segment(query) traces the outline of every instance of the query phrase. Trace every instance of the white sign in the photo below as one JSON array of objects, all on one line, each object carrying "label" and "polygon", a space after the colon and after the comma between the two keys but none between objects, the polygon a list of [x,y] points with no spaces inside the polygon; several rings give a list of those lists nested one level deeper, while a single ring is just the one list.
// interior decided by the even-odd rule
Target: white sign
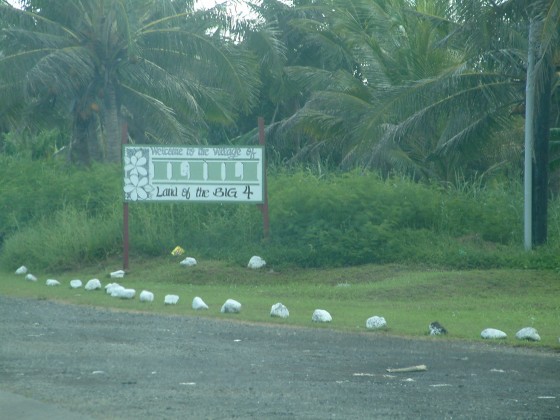
[{"label": "white sign", "polygon": [[135,145],[123,145],[124,183],[123,189],[125,202],[179,201],[216,202],[238,202],[263,203],[264,179],[264,152],[262,146],[241,147],[208,146],[204,147]]}]

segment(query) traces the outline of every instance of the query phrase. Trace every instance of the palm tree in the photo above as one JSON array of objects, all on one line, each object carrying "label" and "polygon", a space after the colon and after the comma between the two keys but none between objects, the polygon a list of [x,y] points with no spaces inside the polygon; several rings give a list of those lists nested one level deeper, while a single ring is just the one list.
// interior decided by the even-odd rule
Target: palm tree
[{"label": "palm tree", "polygon": [[560,103],[552,101],[558,86],[558,79],[555,75],[555,62],[560,52],[560,2],[556,0],[533,0],[529,1],[511,0],[500,2],[489,1],[482,9],[478,1],[464,0],[459,3],[459,13],[475,28],[480,19],[486,19],[492,26],[501,30],[501,39],[506,39],[514,33],[521,34],[526,39],[523,48],[518,50],[523,58],[517,66],[520,80],[524,81],[525,89],[522,103],[525,109],[524,133],[525,163],[524,167],[525,201],[524,211],[525,219],[525,248],[530,249],[532,245],[543,245],[547,239],[547,213],[549,190],[549,143],[552,120],[552,109],[560,110]]},{"label": "palm tree", "polygon": [[4,25],[0,41],[0,94],[16,103],[23,96],[28,109],[40,107],[45,115],[64,115],[71,122],[73,135],[73,154],[75,160],[87,162],[91,159],[115,162],[120,161],[120,123],[126,119],[136,142],[159,142],[190,143],[204,141],[200,137],[208,121],[231,125],[239,113],[249,111],[257,97],[258,80],[255,57],[229,38],[226,28],[230,22],[223,9],[217,8],[206,11],[195,11],[191,0],[27,0],[23,10],[0,4],[0,18]]},{"label": "palm tree", "polygon": [[310,6],[314,0],[294,0],[290,6],[281,0],[264,0],[252,5],[253,19],[246,22],[247,27],[244,33],[244,44],[260,58],[260,73],[262,88],[260,92],[259,104],[251,115],[241,119],[239,127],[239,136],[234,140],[240,142],[252,142],[257,136],[257,131],[254,127],[258,116],[264,117],[267,124],[267,150],[271,157],[282,163],[289,163],[313,153],[313,140],[301,133],[286,131],[282,122],[300,109],[309,97],[310,89],[296,82],[286,73],[286,69],[295,66],[303,66],[320,65],[327,57],[306,39],[306,33],[298,27],[296,23],[312,17],[318,18],[316,9]]},{"label": "palm tree", "polygon": [[481,161],[478,151],[489,137],[510,125],[511,108],[522,100],[522,83],[510,73],[500,73],[495,62],[465,47],[465,37],[457,38],[462,24],[456,20],[447,0],[410,2],[397,0],[354,0],[350,2],[334,0],[321,9],[327,24],[304,22],[309,31],[311,41],[339,57],[339,65],[332,67],[287,69],[294,76],[317,88],[303,109],[290,120],[294,126],[321,137],[330,139],[332,145],[344,151],[343,162],[372,166],[388,171],[395,169],[407,171],[415,176],[449,180],[468,165],[477,169]]},{"label": "palm tree", "polygon": [[[388,170],[396,168],[417,175],[446,181],[463,170],[484,171],[500,165],[503,149],[513,150],[512,156],[518,160],[523,146],[523,110],[526,100],[526,82],[538,87],[536,120],[528,116],[525,126],[534,127],[537,133],[534,150],[528,150],[536,163],[530,175],[535,185],[535,195],[532,201],[534,243],[543,243],[546,237],[546,209],[550,96],[554,93],[552,58],[557,47],[560,2],[556,0],[512,0],[496,2],[472,0],[439,1],[359,0],[345,1],[331,0],[320,6],[326,22],[306,23],[311,40],[341,56],[339,67],[291,69],[299,78],[318,87],[302,110],[289,120],[295,127],[327,139],[344,150],[347,161]],[[536,79],[526,77],[529,25],[532,21],[539,47],[535,57]],[[482,152],[491,153],[491,159],[484,157]]]}]

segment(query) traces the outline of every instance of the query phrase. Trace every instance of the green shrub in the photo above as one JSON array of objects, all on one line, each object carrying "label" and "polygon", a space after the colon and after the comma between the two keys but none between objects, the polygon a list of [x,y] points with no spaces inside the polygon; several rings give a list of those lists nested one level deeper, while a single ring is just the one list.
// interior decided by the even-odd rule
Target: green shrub
[{"label": "green shrub", "polygon": [[2,189],[0,195],[0,235],[7,236],[14,232],[53,214],[67,206],[86,211],[87,217],[105,214],[111,212],[120,199],[120,168],[110,165],[95,165],[90,168],[78,168],[70,166],[58,161],[32,161],[27,159],[13,158],[0,155],[0,178],[2,182]]},{"label": "green shrub", "polygon": [[175,246],[179,245],[191,253],[212,257],[223,257],[234,256],[238,250],[242,251],[258,244],[262,236],[262,223],[260,213],[254,205],[197,204],[140,203],[130,205],[130,216],[131,248],[150,255],[162,255],[170,252]]},{"label": "green shrub", "polygon": [[310,266],[329,265],[350,265],[371,262],[385,262],[393,259],[392,255],[402,253],[403,244],[399,239],[400,231],[408,229],[432,229],[436,224],[436,213],[439,195],[436,190],[399,178],[384,180],[373,174],[362,175],[355,173],[323,179],[302,172],[282,177],[271,185],[271,219],[275,242],[284,248],[295,247],[299,250],[297,254],[297,263]]},{"label": "green shrub", "polygon": [[3,134],[0,138],[0,151],[3,155],[31,159],[35,160],[51,158],[62,150],[69,142],[66,133],[56,128],[52,129],[45,129],[36,134],[31,134],[27,132],[11,132]]},{"label": "green shrub", "polygon": [[6,240],[2,250],[1,259],[3,267],[15,268],[23,264],[34,269],[68,269],[106,259],[109,255],[114,254],[122,247],[120,221],[117,214],[93,217],[89,217],[86,211],[67,207],[56,212],[54,216],[43,219],[23,229]]},{"label": "green shrub", "polygon": [[470,187],[464,185],[460,188],[452,188],[442,191],[437,228],[439,232],[446,232],[453,236],[460,237],[466,235],[477,235],[488,241],[506,244],[521,240],[523,231],[522,220],[523,199],[521,185],[513,183],[511,184],[503,184],[481,187],[478,183]]},{"label": "green shrub", "polygon": [[[269,173],[269,187],[271,234],[269,240],[263,241],[262,216],[257,206],[244,204],[148,203],[129,204],[130,248],[132,255],[168,255],[178,244],[194,257],[224,259],[246,264],[251,255],[261,255],[272,265],[293,265],[307,267],[354,265],[368,263],[409,263],[462,268],[517,267],[522,268],[558,268],[557,255],[560,248],[560,201],[550,200],[549,244],[528,253],[522,249],[522,188],[518,183],[487,185],[477,184],[446,188],[416,183],[406,178],[392,177],[384,180],[375,174],[353,172],[319,177],[304,171]],[[5,239],[0,255],[2,263],[12,267],[33,261],[34,267],[65,268],[122,253],[122,171],[117,165],[95,165],[84,170],[53,161],[33,161],[0,156],[0,174],[3,184],[0,200],[0,229]]]}]

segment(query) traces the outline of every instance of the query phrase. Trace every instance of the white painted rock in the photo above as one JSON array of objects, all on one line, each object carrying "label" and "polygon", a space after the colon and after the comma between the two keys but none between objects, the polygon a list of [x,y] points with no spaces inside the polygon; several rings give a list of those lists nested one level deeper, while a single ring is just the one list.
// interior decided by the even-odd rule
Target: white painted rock
[{"label": "white painted rock", "polygon": [[144,290],[140,293],[139,298],[139,300],[142,302],[153,302],[154,298],[154,294],[153,293],[149,291]]},{"label": "white painted rock", "polygon": [[180,265],[189,267],[197,265],[197,262],[195,258],[191,257],[186,257],[185,259],[180,262]]},{"label": "white painted rock", "polygon": [[25,280],[35,282],[37,281],[37,277],[36,277],[32,274],[30,273],[25,276]]},{"label": "white painted rock", "polygon": [[366,322],[366,328],[369,329],[379,329],[387,327],[387,323],[384,317],[377,316],[373,316],[373,317],[368,318]]},{"label": "white painted rock", "polygon": [[435,321],[429,324],[429,334],[433,336],[438,335],[443,335],[447,334],[447,331],[439,322]]},{"label": "white painted rock", "polygon": [[119,287],[123,287],[116,283],[110,283],[105,286],[105,290],[107,294],[111,295],[114,288]]},{"label": "white painted rock", "polygon": [[26,267],[22,265],[22,266],[18,268],[15,272],[16,275],[22,275],[27,273],[28,271],[27,267]]},{"label": "white painted rock", "polygon": [[241,303],[235,300],[231,299],[227,299],[225,303],[222,305],[221,309],[221,313],[238,313],[241,311],[241,307],[242,307]]},{"label": "white painted rock", "polygon": [[199,297],[198,296],[194,298],[193,299],[192,304],[192,308],[196,310],[208,309],[208,305]]},{"label": "white painted rock", "polygon": [[177,295],[173,295],[169,294],[171,295],[166,295],[164,299],[164,304],[169,305],[173,305],[177,304],[179,300],[179,296]]},{"label": "white painted rock", "polygon": [[132,299],[134,298],[136,293],[135,289],[128,289],[123,287],[122,289],[117,289],[118,291],[117,293],[117,297],[121,299]]},{"label": "white painted rock", "polygon": [[254,269],[258,269],[263,267],[266,265],[266,261],[260,257],[258,256],[252,256],[248,264],[248,268]]},{"label": "white painted rock", "polygon": [[488,329],[484,329],[481,333],[481,337],[484,339],[503,339],[507,338],[507,334],[504,332],[500,330],[492,328],[486,328]]},{"label": "white painted rock", "polygon": [[116,270],[118,271],[111,272],[110,275],[111,278],[123,278],[125,275],[125,271],[121,270]]},{"label": "white painted rock", "polygon": [[526,327],[519,330],[516,334],[516,338],[521,340],[536,341],[541,341],[541,338],[536,329],[532,327]]},{"label": "white painted rock", "polygon": [[101,280],[93,278],[95,279],[90,279],[86,284],[84,288],[89,291],[101,289],[102,286],[100,281]]},{"label": "white painted rock", "polygon": [[332,320],[330,313],[325,310],[320,309],[316,309],[313,314],[312,317],[312,321],[315,322],[331,322]]},{"label": "white painted rock", "polygon": [[52,279],[47,279],[46,281],[46,285],[49,286],[59,286],[61,284],[58,280]]},{"label": "white painted rock", "polygon": [[289,316],[289,312],[288,308],[284,305],[279,302],[271,306],[270,316],[273,317],[288,318]]},{"label": "white painted rock", "polygon": [[70,287],[74,289],[81,288],[82,286],[82,281],[78,279],[75,279],[70,281]]},{"label": "white painted rock", "polygon": [[109,289],[107,289],[111,291],[110,292],[111,297],[115,297],[119,298],[121,295],[121,294],[125,289],[126,288],[120,285],[116,285]]}]

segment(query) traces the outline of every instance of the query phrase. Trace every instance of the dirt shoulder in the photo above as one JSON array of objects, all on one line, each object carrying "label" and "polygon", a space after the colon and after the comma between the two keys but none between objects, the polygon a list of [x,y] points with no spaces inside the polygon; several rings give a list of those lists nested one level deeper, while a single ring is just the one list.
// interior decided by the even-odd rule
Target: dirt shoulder
[{"label": "dirt shoulder", "polygon": [[[416,418],[520,418],[551,419],[560,417],[560,354],[475,343],[452,342],[440,339],[412,340],[374,334],[341,333],[322,328],[296,328],[255,325],[232,321],[121,312],[35,300],[0,297],[0,390],[48,403],[50,407],[99,419],[307,418],[311,419]],[[389,373],[385,369],[412,366],[426,364],[427,372]]]}]

